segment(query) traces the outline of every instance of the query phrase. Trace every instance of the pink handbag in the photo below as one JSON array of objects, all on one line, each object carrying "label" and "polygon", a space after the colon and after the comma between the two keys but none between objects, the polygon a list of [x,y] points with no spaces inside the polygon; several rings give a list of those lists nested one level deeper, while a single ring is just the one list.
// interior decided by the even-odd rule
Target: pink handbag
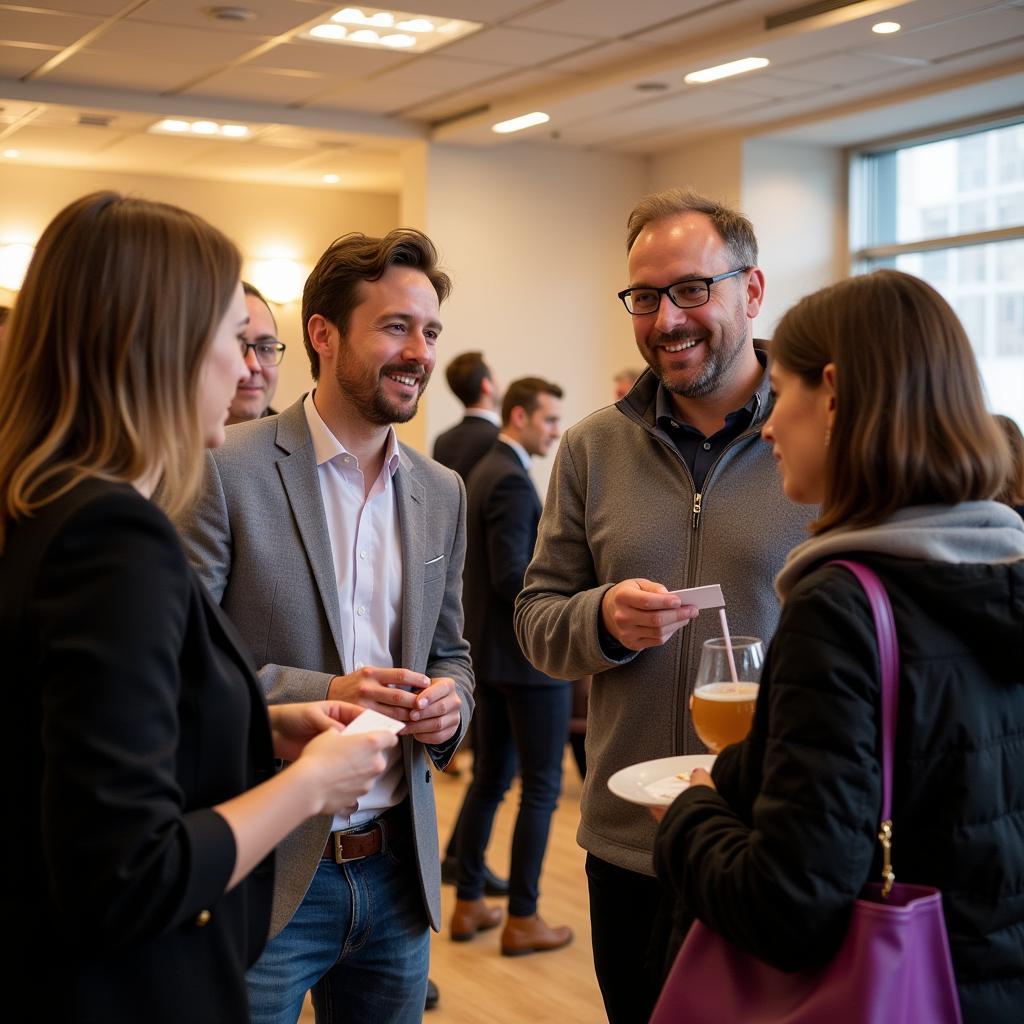
[{"label": "pink handbag", "polygon": [[939,890],[930,887],[895,882],[890,863],[892,776],[898,702],[899,656],[892,609],[883,585],[873,570],[857,562],[837,560],[828,564],[843,566],[854,574],[869,597],[879,646],[882,682],[881,721],[882,812],[879,839],[883,848],[883,883],[868,883],[855,902],[846,936],[835,958],[823,968],[784,973],[745,952],[697,921],[693,924],[677,956],[651,1018],[651,1024],[915,1024],[960,1024],[961,1018]]}]

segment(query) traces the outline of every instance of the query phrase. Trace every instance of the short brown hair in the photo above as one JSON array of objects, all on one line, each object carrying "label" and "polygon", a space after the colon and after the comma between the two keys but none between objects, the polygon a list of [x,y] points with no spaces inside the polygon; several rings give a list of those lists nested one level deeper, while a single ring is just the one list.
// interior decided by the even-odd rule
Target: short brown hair
[{"label": "short brown hair", "polygon": [[836,406],[826,464],[825,497],[820,518],[811,526],[815,534],[840,526],[862,526],[876,523],[902,507],[921,504],[950,504],[994,497],[1006,476],[1008,454],[1005,442],[985,408],[978,370],[967,335],[952,309],[937,291],[920,279],[898,271],[884,270],[851,278],[807,296],[783,316],[772,341],[772,358],[813,388],[821,384],[823,368],[830,362],[836,367]]},{"label": "short brown hair", "polygon": [[1014,507],[1024,506],[1024,437],[1016,421],[1004,415],[995,415],[994,419],[1001,430],[1008,444],[1010,455],[1010,465],[1008,474],[1000,493],[996,496],[996,500]]},{"label": "short brown hair", "polygon": [[447,382],[452,391],[464,406],[472,406],[480,400],[483,381],[491,378],[491,371],[483,359],[482,352],[473,351],[459,354],[449,363],[445,370]]},{"label": "short brown hair", "polygon": [[563,389],[556,384],[538,377],[528,377],[515,380],[509,385],[505,393],[502,404],[502,425],[509,425],[511,418],[511,414],[514,408],[521,407],[529,416],[535,411],[539,403],[539,395],[546,394],[559,399],[563,398]]},{"label": "short brown hair", "polygon": [[270,315],[276,331],[278,328],[276,317],[267,299],[256,286],[244,280],[241,282],[244,295],[253,297],[260,301],[267,309]]},{"label": "short brown hair", "polygon": [[172,516],[183,510],[195,494],[202,474],[203,434],[196,396],[204,355],[238,285],[241,259],[238,250],[226,237],[196,215],[173,206],[99,191],[71,203],[46,227],[30,262],[0,358],[0,549],[11,522],[31,514],[90,476],[129,483],[163,469],[155,496]]},{"label": "short brown hair", "polygon": [[674,187],[644,197],[635,206],[629,217],[627,228],[627,253],[631,248],[645,225],[677,215],[689,213],[700,213],[708,216],[715,229],[726,245],[737,264],[746,267],[755,267],[758,261],[758,245],[752,224],[744,215],[721,203],[703,196],[692,189]]},{"label": "short brown hair", "polygon": [[311,316],[320,315],[336,326],[343,338],[347,332],[353,310],[361,302],[359,284],[364,281],[377,281],[394,265],[413,267],[426,275],[437,294],[439,303],[445,301],[451,290],[451,280],[438,266],[437,250],[429,238],[417,229],[401,228],[392,231],[382,238],[371,237],[361,233],[349,233],[335,240],[323,254],[305,284],[302,303],[303,337],[314,381],[319,378],[320,360],[309,336],[308,325]]}]

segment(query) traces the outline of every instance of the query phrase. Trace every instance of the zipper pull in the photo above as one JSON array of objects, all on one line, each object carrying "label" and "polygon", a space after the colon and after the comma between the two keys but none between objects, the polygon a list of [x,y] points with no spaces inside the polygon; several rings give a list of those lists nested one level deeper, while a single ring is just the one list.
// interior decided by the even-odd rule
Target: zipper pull
[{"label": "zipper pull", "polygon": [[701,510],[701,502],[702,496],[700,492],[696,492],[694,496],[692,512],[692,528],[696,530],[699,518]]}]

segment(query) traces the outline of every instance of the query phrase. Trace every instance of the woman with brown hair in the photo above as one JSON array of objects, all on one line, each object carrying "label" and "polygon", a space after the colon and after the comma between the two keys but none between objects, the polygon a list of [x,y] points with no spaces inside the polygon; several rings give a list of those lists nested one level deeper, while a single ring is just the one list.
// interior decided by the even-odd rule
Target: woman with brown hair
[{"label": "woman with brown hair", "polygon": [[[308,816],[351,808],[385,765],[380,750],[396,741],[386,733],[345,736],[343,729],[362,710],[339,702],[279,706],[268,713],[248,656],[188,564],[167,514],[184,508],[195,492],[204,447],[222,442],[229,403],[245,370],[238,339],[247,318],[239,280],[240,254],[231,242],[199,218],[175,207],[99,192],[72,203],[45,229],[27,274],[0,358],[0,639],[7,678],[8,760],[13,770],[4,905],[18,933],[3,962],[9,992],[39,978],[40,1017],[64,1021],[247,1021],[243,972],[263,947],[269,923],[274,846]],[[274,775],[274,756],[295,762]]]},{"label": "woman with brown hair", "polygon": [[1003,433],[1010,452],[1010,468],[1002,490],[996,497],[997,500],[1014,508],[1024,518],[1024,435],[1015,420],[1007,416],[998,414],[993,417]]},{"label": "woman with brown hair", "polygon": [[751,735],[720,754],[710,776],[700,771],[661,822],[655,852],[656,870],[675,895],[678,925],[696,918],[743,950],[784,971],[823,965],[835,954],[863,885],[879,876],[878,825],[881,789],[878,759],[879,653],[867,597],[851,572],[825,563],[844,556],[868,565],[881,578],[894,610],[900,662],[892,854],[897,879],[940,888],[964,1021],[1018,1020],[1024,1001],[1024,525],[1010,509],[993,501],[1007,472],[1007,449],[986,409],[969,341],[950,307],[930,286],[904,273],[881,271],[841,282],[806,298],[782,318],[771,347],[775,406],[762,434],[775,453],[787,497],[822,508],[810,539],[793,550],[775,584],[785,604],[767,657]]}]

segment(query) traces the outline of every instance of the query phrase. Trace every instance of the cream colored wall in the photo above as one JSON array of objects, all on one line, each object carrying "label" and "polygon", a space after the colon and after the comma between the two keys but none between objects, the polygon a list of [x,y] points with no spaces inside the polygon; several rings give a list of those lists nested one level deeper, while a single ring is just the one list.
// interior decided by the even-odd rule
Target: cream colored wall
[{"label": "cream colored wall", "polygon": [[[443,261],[455,280],[452,297],[442,310],[445,328],[440,342],[435,377],[424,399],[428,441],[461,417],[461,408],[443,380],[443,368],[458,352],[480,349],[502,382],[534,373],[555,381],[565,388],[565,426],[610,401],[614,371],[639,362],[628,317],[615,294],[625,283],[624,227],[631,206],[647,189],[648,164],[643,158],[522,145],[490,149],[432,146],[427,167],[427,231],[440,248]],[[534,475],[544,495],[551,458],[535,461]]]},{"label": "cream colored wall", "polygon": [[[354,229],[378,236],[397,226],[399,211],[397,196],[231,183],[193,179],[5,165],[0,168],[0,245],[17,241],[34,242],[51,218],[70,201],[93,190],[112,189],[178,205],[200,214],[237,242],[246,261],[282,255],[300,262],[307,274],[328,244],[339,235]],[[309,365],[302,344],[300,304],[294,302],[274,307],[281,339],[289,346],[281,370],[275,406],[281,409],[310,387]]]},{"label": "cream colored wall", "polygon": [[738,204],[742,196],[743,138],[737,135],[728,135],[699,141],[694,144],[687,144],[652,158],[649,190],[658,191],[671,187],[691,187],[700,193],[728,204]]}]

